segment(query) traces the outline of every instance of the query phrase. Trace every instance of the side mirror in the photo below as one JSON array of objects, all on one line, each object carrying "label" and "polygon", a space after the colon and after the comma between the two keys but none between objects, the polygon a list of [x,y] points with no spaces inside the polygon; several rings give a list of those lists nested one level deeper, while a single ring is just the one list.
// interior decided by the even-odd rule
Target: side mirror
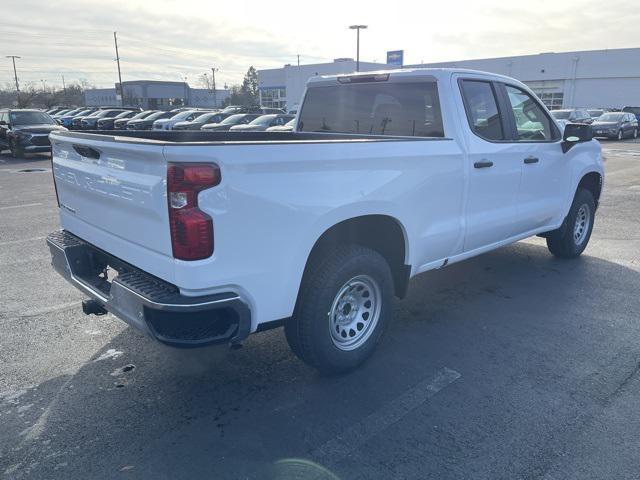
[{"label": "side mirror", "polygon": [[593,134],[591,125],[583,124],[578,124],[568,123],[564,129],[562,145],[562,150],[564,154],[577,143],[592,141]]},{"label": "side mirror", "polygon": [[6,121],[2,120],[0,120],[0,126],[4,126],[8,125]]}]

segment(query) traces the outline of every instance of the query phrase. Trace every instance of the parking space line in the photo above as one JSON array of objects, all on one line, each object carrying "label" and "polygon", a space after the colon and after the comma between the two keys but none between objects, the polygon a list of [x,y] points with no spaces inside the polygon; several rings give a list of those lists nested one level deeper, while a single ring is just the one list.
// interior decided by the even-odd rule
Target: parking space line
[{"label": "parking space line", "polygon": [[424,381],[411,388],[391,402],[327,442],[312,452],[312,458],[327,467],[336,464],[364,444],[372,437],[400,420],[409,413],[430,399],[443,389],[461,377],[460,373],[446,367],[438,371],[434,377]]},{"label": "parking space line", "polygon": [[9,206],[0,207],[0,210],[17,209],[15,208],[28,207],[44,205],[41,203],[31,203],[29,204],[25,204]]}]

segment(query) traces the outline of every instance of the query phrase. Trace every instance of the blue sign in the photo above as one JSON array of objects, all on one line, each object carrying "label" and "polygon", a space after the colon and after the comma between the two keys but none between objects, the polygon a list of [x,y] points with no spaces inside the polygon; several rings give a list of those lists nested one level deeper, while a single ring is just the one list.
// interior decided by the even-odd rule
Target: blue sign
[{"label": "blue sign", "polygon": [[404,51],[402,50],[399,50],[395,51],[388,51],[387,54],[387,62],[385,62],[389,65],[394,65],[401,66],[403,65],[403,61]]}]

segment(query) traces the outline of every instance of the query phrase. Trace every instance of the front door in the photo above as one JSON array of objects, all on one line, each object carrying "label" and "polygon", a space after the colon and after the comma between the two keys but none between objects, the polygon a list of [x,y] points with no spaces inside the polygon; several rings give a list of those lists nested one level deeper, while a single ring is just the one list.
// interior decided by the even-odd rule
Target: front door
[{"label": "front door", "polygon": [[576,152],[571,150],[564,154],[561,147],[561,133],[547,112],[533,95],[521,87],[513,85],[497,84],[506,99],[511,130],[511,145],[510,150],[514,161],[522,166],[522,176],[516,202],[517,216],[513,224],[516,235],[532,231],[561,222],[567,199],[568,186],[571,182],[571,159]]}]

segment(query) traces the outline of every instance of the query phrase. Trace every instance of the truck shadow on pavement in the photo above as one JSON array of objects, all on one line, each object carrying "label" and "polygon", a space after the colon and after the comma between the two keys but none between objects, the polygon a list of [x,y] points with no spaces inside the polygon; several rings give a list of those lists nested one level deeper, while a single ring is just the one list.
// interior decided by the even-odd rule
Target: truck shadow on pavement
[{"label": "truck shadow on pavement", "polygon": [[[640,276],[636,270],[586,255],[575,261],[554,260],[542,245],[522,242],[439,271],[425,274],[413,280],[408,297],[397,303],[394,322],[376,353],[366,365],[351,374],[330,379],[319,375],[292,356],[280,329],[253,336],[242,350],[232,352],[223,347],[184,351],[167,348],[146,340],[129,328],[114,338],[74,374],[62,375],[33,388],[1,397],[0,474],[13,478],[280,478],[342,478],[386,478],[463,476],[470,471],[503,472],[513,479],[529,469],[541,451],[552,448],[570,433],[558,430],[579,412],[606,403],[637,363],[637,344],[640,328],[633,319],[639,301],[627,292],[638,292]],[[398,397],[445,366],[460,373],[462,377],[429,400],[398,418],[383,433],[364,438],[368,448],[356,449],[331,468],[335,475],[295,460],[288,463],[282,459],[313,459],[314,450],[377,412],[391,411]],[[598,379],[611,374],[611,385]]]}]

